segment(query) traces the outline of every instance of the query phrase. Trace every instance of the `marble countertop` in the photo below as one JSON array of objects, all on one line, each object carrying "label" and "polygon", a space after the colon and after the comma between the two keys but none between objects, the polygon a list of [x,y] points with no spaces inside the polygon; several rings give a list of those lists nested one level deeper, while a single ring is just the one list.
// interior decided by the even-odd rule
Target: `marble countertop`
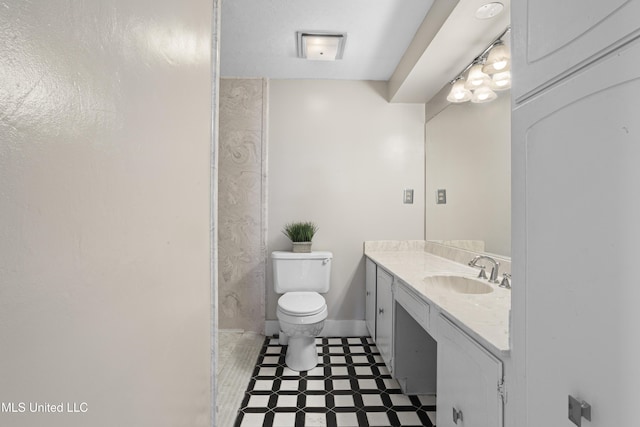
[{"label": "marble countertop", "polygon": [[511,302],[511,291],[490,283],[486,280],[478,279],[494,288],[493,292],[485,294],[463,294],[423,281],[426,276],[454,275],[477,278],[478,269],[446,259],[425,251],[399,250],[365,250],[365,255],[410,286],[429,303],[434,304],[448,317],[479,342],[502,355],[509,355],[509,314]]}]

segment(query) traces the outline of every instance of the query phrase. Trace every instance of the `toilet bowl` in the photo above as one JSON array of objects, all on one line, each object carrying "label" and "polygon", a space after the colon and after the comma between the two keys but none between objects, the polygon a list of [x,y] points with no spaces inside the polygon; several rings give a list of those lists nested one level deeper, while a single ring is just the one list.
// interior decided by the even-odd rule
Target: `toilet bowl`
[{"label": "toilet bowl", "polygon": [[323,329],[328,310],[324,298],[316,292],[288,292],[281,296],[278,301],[277,315],[281,330],[288,338],[288,345],[285,362],[288,367],[295,371],[308,371],[318,365],[318,357],[314,339]]},{"label": "toilet bowl", "polygon": [[328,312],[325,298],[319,294],[329,292],[330,282],[330,269],[332,256],[331,252],[294,253],[290,252],[276,251],[271,254],[273,266],[274,289],[278,294],[282,294],[278,301],[277,314],[281,331],[287,338],[281,337],[280,342],[288,344],[285,360],[286,366],[295,371],[306,371],[314,368],[318,363],[317,349],[315,343],[315,337],[321,333]]}]

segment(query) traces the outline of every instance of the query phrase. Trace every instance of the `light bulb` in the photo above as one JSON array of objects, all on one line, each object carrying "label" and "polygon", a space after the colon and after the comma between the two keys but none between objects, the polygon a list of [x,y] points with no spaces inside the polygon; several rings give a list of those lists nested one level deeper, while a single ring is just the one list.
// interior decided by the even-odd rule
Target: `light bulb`
[{"label": "light bulb", "polygon": [[491,90],[488,86],[481,86],[473,92],[473,95],[470,102],[477,103],[482,103],[489,102],[497,98],[497,94]]},{"label": "light bulb", "polygon": [[494,69],[500,71],[506,67],[508,62],[505,58],[501,60],[494,63],[493,64]]},{"label": "light bulb", "polygon": [[491,74],[503,71],[506,71],[510,69],[510,57],[508,49],[505,45],[501,43],[496,45],[490,51],[485,63],[483,70],[486,73]]},{"label": "light bulb", "polygon": [[446,99],[450,102],[457,103],[466,102],[470,100],[472,95],[470,91],[465,88],[465,83],[464,79],[459,79],[454,83],[450,92]]},{"label": "light bulb", "polygon": [[490,80],[489,76],[483,72],[481,64],[476,64],[470,68],[467,78],[467,82],[464,86],[468,89],[474,89],[486,84],[489,84]]},{"label": "light bulb", "polygon": [[508,90],[511,86],[511,74],[509,70],[504,72],[493,74],[491,88],[494,90]]}]

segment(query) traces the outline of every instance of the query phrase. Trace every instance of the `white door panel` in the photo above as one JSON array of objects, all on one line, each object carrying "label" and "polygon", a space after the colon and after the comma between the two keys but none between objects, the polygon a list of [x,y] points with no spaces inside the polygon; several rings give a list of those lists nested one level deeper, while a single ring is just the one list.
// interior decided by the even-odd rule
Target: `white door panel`
[{"label": "white door panel", "polygon": [[516,99],[557,77],[578,64],[586,62],[597,57],[620,41],[636,35],[640,18],[640,0],[616,0],[596,1],[574,0],[529,0],[527,1],[516,1],[511,5],[514,38],[513,51],[514,60],[518,71],[514,75],[514,86],[512,91]]},{"label": "white door panel", "polygon": [[640,323],[640,272],[638,267],[640,234],[640,66],[640,44],[637,40],[538,97],[515,109],[513,119],[514,166],[525,165],[524,175],[514,174],[514,212],[525,212],[514,216],[514,241],[523,242],[513,253],[527,257],[525,265],[514,255],[514,284],[520,282],[523,289],[514,290],[514,309],[524,308],[523,312],[515,311],[516,331],[525,330],[526,342],[514,346],[515,358],[524,370],[519,376],[527,380],[524,389],[527,427],[572,425],[567,419],[568,394],[592,404],[592,421],[588,427],[630,427],[640,425],[636,409],[640,376],[640,343],[637,328]]}]

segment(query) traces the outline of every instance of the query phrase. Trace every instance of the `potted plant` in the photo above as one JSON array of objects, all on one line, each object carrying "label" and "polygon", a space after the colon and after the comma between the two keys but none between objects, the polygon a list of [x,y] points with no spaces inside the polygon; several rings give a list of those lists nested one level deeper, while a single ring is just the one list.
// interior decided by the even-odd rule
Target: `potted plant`
[{"label": "potted plant", "polygon": [[293,252],[302,253],[307,253],[311,252],[312,239],[319,228],[312,222],[308,221],[306,222],[293,222],[285,225],[282,231],[291,241],[293,245]]}]

